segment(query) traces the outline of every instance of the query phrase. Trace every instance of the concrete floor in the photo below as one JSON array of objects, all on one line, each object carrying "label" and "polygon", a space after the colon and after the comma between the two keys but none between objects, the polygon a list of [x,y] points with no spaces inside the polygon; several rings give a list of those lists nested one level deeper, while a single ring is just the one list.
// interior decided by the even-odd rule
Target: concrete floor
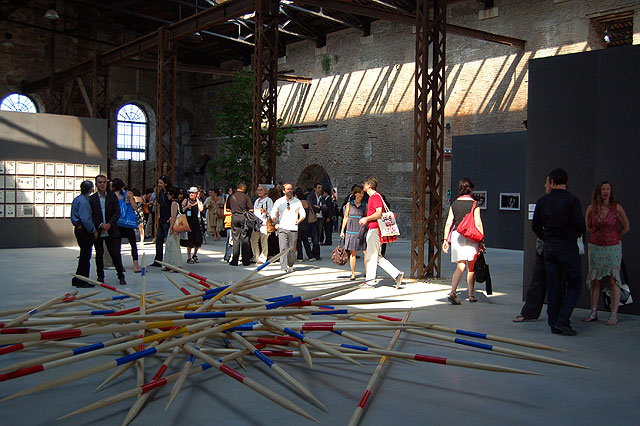
[{"label": "concrete floor", "polygon": [[[521,309],[522,251],[488,249],[487,260],[492,270],[494,293],[491,297],[477,291],[479,303],[454,306],[447,303],[448,284],[443,280],[438,283],[410,282],[401,290],[393,289],[391,281],[380,268],[379,277],[385,277],[379,288],[357,290],[345,298],[394,298],[408,301],[385,304],[385,307],[424,307],[411,315],[412,320],[438,322],[448,326],[537,342],[567,349],[563,353],[521,348],[499,342],[495,345],[553,357],[589,366],[595,370],[577,369],[528,361],[513,357],[428,339],[403,333],[395,346],[397,350],[499,365],[539,372],[545,376],[531,376],[497,373],[424,363],[390,362],[383,374],[384,378],[370,399],[361,425],[398,425],[421,424],[450,425],[580,425],[637,424],[640,416],[640,318],[621,314],[618,326],[609,327],[602,324],[609,314],[601,311],[599,323],[584,324],[579,321],[587,312],[579,309],[574,312],[573,324],[578,333],[577,337],[553,336],[547,327],[545,313],[538,322],[514,324],[511,320]],[[165,406],[172,386],[158,389],[132,424],[175,425],[269,425],[278,424],[295,425],[312,423],[274,404],[214,369],[188,379],[182,391],[165,413]],[[273,359],[313,392],[329,408],[326,413],[301,398],[255,358],[245,357],[248,370],[245,374],[298,404],[323,424],[347,424],[378,362],[367,360],[363,369],[337,360],[315,359],[313,372],[300,359],[280,358]],[[0,309],[30,306],[71,290],[69,272],[75,271],[77,247],[0,250]],[[0,417],[6,425],[50,425],[58,417],[90,403],[136,386],[135,374],[130,370],[100,392],[91,392],[110,374],[111,370],[51,390],[0,403]],[[258,296],[287,294],[329,287],[348,276],[348,267],[339,268],[330,262],[330,247],[322,247],[323,261],[296,263],[296,271],[280,282],[251,291]],[[208,242],[201,252],[199,265],[188,265],[190,270],[219,281],[236,281],[254,268],[232,267],[220,262],[224,246],[222,242]],[[113,359],[120,353],[0,383],[0,397],[5,397],[35,384]],[[55,422],[60,425],[120,425],[134,399],[128,399],[102,409]],[[410,243],[401,240],[388,249],[387,257],[408,275],[410,268]],[[165,290],[164,298],[179,297],[179,292],[154,268],[149,268],[146,290]],[[49,349],[0,356],[0,367],[53,352]],[[140,291],[139,275],[133,274],[128,250],[123,245],[123,259],[127,271],[128,291]],[[393,332],[362,332],[362,336],[385,347]],[[166,356],[158,355],[146,363],[146,378],[150,378]],[[341,343],[341,337],[317,331],[312,336]],[[443,260],[444,276],[451,276],[453,268],[448,255]],[[149,261],[153,257],[154,247],[146,244],[142,250]],[[115,270],[106,272],[106,282],[116,284]],[[279,273],[276,264],[260,273],[267,275]],[[172,364],[173,370],[180,368],[186,356],[181,356]],[[81,341],[91,343],[103,340],[102,336]],[[358,270],[363,272],[363,264],[359,259]]]}]

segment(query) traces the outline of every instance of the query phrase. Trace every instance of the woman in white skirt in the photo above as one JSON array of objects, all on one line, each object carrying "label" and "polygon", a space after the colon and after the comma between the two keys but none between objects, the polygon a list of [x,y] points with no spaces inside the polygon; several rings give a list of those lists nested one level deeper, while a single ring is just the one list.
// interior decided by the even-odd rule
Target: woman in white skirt
[{"label": "woman in white skirt", "polygon": [[[167,237],[167,241],[165,246],[164,261],[167,263],[177,267],[183,267],[183,262],[180,245],[180,234],[174,232],[173,227],[179,214],[179,189],[175,188],[171,188],[168,193],[168,198],[171,204],[171,212],[169,232]],[[176,272],[166,267],[161,270]]]},{"label": "woman in white skirt", "polygon": [[[443,251],[447,254],[451,246],[451,261],[458,264],[452,278],[452,287],[448,299],[452,305],[461,305],[456,293],[459,282],[466,267],[467,268],[468,298],[469,302],[477,302],[478,299],[474,296],[474,288],[475,280],[474,273],[470,269],[479,248],[479,244],[469,240],[458,233],[456,229],[458,225],[466,215],[472,211],[474,200],[471,196],[474,186],[469,178],[464,178],[459,181],[459,197],[451,204],[446,223],[444,233]],[[475,224],[479,231],[484,234],[483,227],[480,215],[480,209],[476,208],[474,212]]]}]

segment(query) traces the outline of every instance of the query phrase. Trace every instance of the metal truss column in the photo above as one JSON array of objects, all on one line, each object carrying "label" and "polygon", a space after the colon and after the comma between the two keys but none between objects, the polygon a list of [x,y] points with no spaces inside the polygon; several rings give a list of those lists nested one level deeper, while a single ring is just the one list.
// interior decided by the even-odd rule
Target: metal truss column
[{"label": "metal truss column", "polygon": [[177,79],[177,52],[175,46],[170,41],[169,33],[166,28],[161,28],[158,32],[158,43],[157,98],[157,121],[156,144],[156,179],[163,175],[167,176],[171,182],[175,184],[175,163],[176,129]]},{"label": "metal truss column", "polygon": [[[446,27],[446,0],[416,0],[416,49],[414,135],[414,150],[412,224],[411,276],[414,278],[441,277],[441,256],[443,201],[444,129],[445,88],[446,84],[445,69]],[[430,5],[433,4],[433,16],[430,23]],[[425,265],[425,244],[428,261]],[[432,51],[431,64],[429,54],[430,46]]]},{"label": "metal truss column", "polygon": [[[253,123],[253,145],[252,190],[256,188],[259,183],[275,183],[276,178],[277,122],[277,76],[278,54],[278,30],[279,0],[256,0],[255,4],[256,20],[254,59],[254,100]],[[262,130],[263,123],[267,126],[266,131]]]},{"label": "metal truss column", "polygon": [[102,66],[100,56],[96,55],[93,59],[92,80],[92,91],[90,117],[95,118],[108,119],[108,68]]}]

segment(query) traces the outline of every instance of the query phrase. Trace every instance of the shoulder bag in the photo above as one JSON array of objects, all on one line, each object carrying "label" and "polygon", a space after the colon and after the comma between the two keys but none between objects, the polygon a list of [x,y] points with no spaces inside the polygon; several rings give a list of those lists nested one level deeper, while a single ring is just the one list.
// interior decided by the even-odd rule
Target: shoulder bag
[{"label": "shoulder bag", "polygon": [[124,191],[122,198],[119,202],[120,212],[120,217],[117,222],[118,226],[120,227],[133,229],[138,228],[137,216],[135,212],[130,204],[126,202],[127,191]]},{"label": "shoulder bag", "polygon": [[480,232],[476,226],[475,222],[474,213],[476,207],[477,201],[474,201],[471,211],[465,215],[461,222],[458,224],[457,229],[458,233],[466,238],[471,241],[475,242],[479,242],[484,239],[484,235]]},{"label": "shoulder bag", "polygon": [[332,262],[339,266],[343,266],[347,263],[349,256],[349,252],[344,248],[343,243],[343,239],[341,238],[339,243],[337,247],[333,250],[331,254],[331,258]]},{"label": "shoulder bag", "polygon": [[377,220],[378,225],[380,230],[380,237],[390,237],[399,236],[399,228],[396,221],[395,214],[389,209],[381,195],[378,192],[377,195],[381,198],[383,205],[383,210],[381,218]]},{"label": "shoulder bag", "polygon": [[317,216],[311,205],[309,208],[309,214],[307,215],[307,219],[309,224],[316,223],[318,219],[317,220]]},{"label": "shoulder bag", "polygon": [[191,232],[191,229],[188,223],[188,221],[186,215],[182,214],[178,214],[178,215],[175,222],[173,226],[173,231],[178,234],[182,233],[183,232]]},{"label": "shoulder bag", "polygon": [[479,283],[486,282],[486,294],[491,296],[492,292],[492,284],[489,266],[486,262],[484,254],[484,249],[479,250],[474,259],[471,270],[473,272],[475,272],[475,281]]}]

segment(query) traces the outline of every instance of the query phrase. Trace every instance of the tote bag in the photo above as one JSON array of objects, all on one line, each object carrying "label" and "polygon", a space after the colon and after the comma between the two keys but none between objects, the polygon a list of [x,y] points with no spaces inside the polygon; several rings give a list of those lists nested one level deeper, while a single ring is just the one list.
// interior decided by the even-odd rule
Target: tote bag
[{"label": "tote bag", "polygon": [[138,227],[137,216],[131,205],[125,201],[126,197],[127,191],[124,191],[122,198],[119,202],[120,212],[120,217],[117,222],[119,227],[128,228],[134,229]]},{"label": "tote bag", "polygon": [[380,231],[380,237],[388,237],[399,236],[399,228],[396,221],[395,214],[390,211],[384,200],[380,194],[377,194],[381,199],[383,203],[383,212],[381,218],[377,220]]},{"label": "tote bag", "polygon": [[191,232],[191,231],[186,215],[182,214],[178,214],[178,215],[175,222],[173,226],[173,231],[178,234],[185,232]]},{"label": "tote bag", "polygon": [[479,242],[483,240],[484,236],[477,228],[475,222],[474,213],[476,206],[477,202],[474,201],[471,211],[467,213],[459,224],[457,228],[458,233],[466,238],[471,241],[475,242]]}]

